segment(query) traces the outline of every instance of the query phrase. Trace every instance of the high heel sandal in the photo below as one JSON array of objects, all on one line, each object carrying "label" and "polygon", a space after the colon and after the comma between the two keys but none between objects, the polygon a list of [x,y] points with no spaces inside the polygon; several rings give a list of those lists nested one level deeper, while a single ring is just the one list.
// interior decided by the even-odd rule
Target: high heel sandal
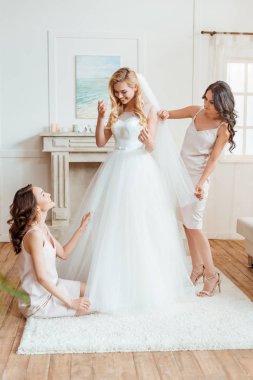
[{"label": "high heel sandal", "polygon": [[216,289],[218,286],[219,292],[220,294],[221,290],[221,280],[220,273],[216,272],[213,276],[207,277],[205,278],[205,282],[207,282],[212,279],[214,279],[217,275],[217,280],[213,286],[213,288],[209,291],[207,291],[203,290],[197,293],[197,296],[202,297],[206,296],[211,297],[213,296]]},{"label": "high heel sandal", "polygon": [[[204,265],[201,264],[199,265],[194,268],[193,268],[192,272],[190,276],[192,282],[195,287],[197,283],[200,278],[203,277],[203,282],[205,281],[205,277],[204,272],[205,268]],[[201,271],[198,270],[198,268],[201,268]]]}]

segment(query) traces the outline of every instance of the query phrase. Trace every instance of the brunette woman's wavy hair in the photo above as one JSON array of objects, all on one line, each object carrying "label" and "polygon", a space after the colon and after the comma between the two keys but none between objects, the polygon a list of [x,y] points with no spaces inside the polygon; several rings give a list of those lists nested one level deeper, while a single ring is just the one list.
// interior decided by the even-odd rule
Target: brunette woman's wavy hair
[{"label": "brunette woman's wavy hair", "polygon": [[112,76],[109,82],[109,92],[111,103],[111,111],[108,122],[108,129],[117,121],[119,116],[123,111],[123,107],[119,99],[115,96],[114,91],[114,85],[119,82],[126,81],[127,85],[132,88],[136,88],[135,97],[135,102],[134,113],[140,120],[140,125],[147,126],[147,118],[144,112],[143,105],[144,107],[144,100],[143,102],[141,87],[137,76],[135,72],[129,68],[123,67],[116,71]]},{"label": "brunette woman's wavy hair", "polygon": [[234,97],[230,87],[226,82],[222,81],[218,81],[209,85],[206,90],[202,98],[205,99],[207,91],[211,90],[213,99],[214,106],[216,110],[219,114],[223,121],[227,123],[230,136],[229,137],[230,148],[229,149],[230,153],[236,146],[234,139],[235,131],[234,129],[236,122],[237,115],[234,108],[235,104]]},{"label": "brunette woman's wavy hair", "polygon": [[10,234],[11,242],[14,248],[14,251],[18,254],[21,250],[21,244],[24,236],[28,229],[31,224],[37,220],[37,202],[32,190],[32,186],[33,185],[29,184],[16,192],[13,202],[10,207],[10,212],[11,218],[7,222],[10,226],[9,232]]}]

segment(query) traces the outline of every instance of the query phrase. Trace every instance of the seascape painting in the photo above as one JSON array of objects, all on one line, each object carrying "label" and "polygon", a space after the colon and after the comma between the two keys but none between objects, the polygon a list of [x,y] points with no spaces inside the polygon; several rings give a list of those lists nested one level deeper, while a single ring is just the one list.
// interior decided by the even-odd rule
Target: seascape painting
[{"label": "seascape painting", "polygon": [[108,87],[108,83],[111,76],[120,66],[120,56],[78,55],[76,57],[76,119],[91,118],[97,118],[97,104],[98,100],[102,100],[107,103],[109,102]]}]

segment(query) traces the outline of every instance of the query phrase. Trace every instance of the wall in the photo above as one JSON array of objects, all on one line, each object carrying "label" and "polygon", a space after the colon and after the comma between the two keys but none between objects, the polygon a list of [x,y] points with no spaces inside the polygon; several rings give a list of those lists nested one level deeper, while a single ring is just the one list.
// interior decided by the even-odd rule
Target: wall
[{"label": "wall", "polygon": [[[0,33],[2,57],[1,62],[0,113],[0,171],[0,240],[5,241],[8,237],[8,227],[6,223],[10,203],[16,190],[28,183],[36,184],[50,190],[50,159],[48,155],[41,153],[41,139],[39,134],[48,127],[48,68],[47,31],[68,31],[72,33],[105,32],[136,34],[145,34],[145,74],[163,104],[169,103],[174,107],[190,103],[192,90],[191,85],[193,51],[192,47],[193,41],[193,0],[188,0],[147,2],[143,0],[137,1],[131,0],[123,4],[115,0],[90,2],[86,0],[41,1],[25,0],[21,2],[17,0],[1,1],[0,24]],[[81,188],[83,192],[97,167],[97,165],[72,165],[72,178],[80,178],[81,186],[74,182],[71,201],[73,209],[77,206]],[[178,87],[185,88],[182,93],[178,91]],[[186,11],[181,14],[181,8]],[[177,21],[180,13],[180,22]]]}]

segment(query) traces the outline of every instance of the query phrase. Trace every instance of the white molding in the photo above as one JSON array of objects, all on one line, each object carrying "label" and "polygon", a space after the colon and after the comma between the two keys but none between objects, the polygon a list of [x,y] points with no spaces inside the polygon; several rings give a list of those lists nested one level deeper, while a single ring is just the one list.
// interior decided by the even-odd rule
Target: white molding
[{"label": "white molding", "polygon": [[0,146],[2,142],[2,137],[3,119],[3,71],[1,66],[2,64],[2,62],[0,62]]},{"label": "white molding", "polygon": [[8,234],[0,234],[0,242],[10,242],[10,238]]},{"label": "white molding", "polygon": [[223,232],[225,233],[213,232],[204,232],[208,239],[212,239],[229,240],[244,240],[241,235],[240,235],[236,233],[229,233]]},{"label": "white molding", "polygon": [[[4,221],[5,219],[3,213],[3,207],[4,198],[3,193],[4,195],[3,188],[3,181],[4,183],[3,175],[0,175],[0,229],[4,228],[3,227]],[[3,166],[2,159],[0,159],[0,173],[3,173],[2,166]],[[1,236],[1,232],[0,235],[0,241],[4,241],[5,240],[1,240],[2,234]],[[5,236],[4,234],[3,236]]]},{"label": "white molding", "polygon": [[8,149],[0,149],[0,158],[37,158],[46,157],[46,153],[43,153],[41,150],[37,149],[30,149],[26,150],[24,149],[20,150]]},{"label": "white molding", "polygon": [[201,16],[201,5],[202,0],[194,0],[193,5],[193,62],[192,85],[192,103],[194,104],[199,102],[199,90],[201,87],[201,81],[199,73],[199,69],[201,66],[201,33],[200,35],[201,29],[201,22],[200,24]]},{"label": "white molding", "polygon": [[219,163],[224,164],[249,164],[253,165],[253,157],[251,156],[222,156],[218,161]]},{"label": "white molding", "polygon": [[76,39],[76,38],[80,39],[85,38],[90,39],[94,38],[115,39],[136,39],[143,38],[145,33],[136,31],[131,34],[127,32],[106,32],[102,31],[86,32],[82,31],[78,32],[74,32],[70,30],[69,31],[65,30],[49,30],[48,33],[52,36],[53,36],[57,38],[71,38]]},{"label": "white molding", "polygon": [[[229,240],[245,240],[239,234],[235,233],[225,233],[207,232],[209,233],[205,233],[208,239],[212,239]],[[10,241],[9,236],[8,234],[0,234],[0,242],[8,242]],[[184,241],[186,245],[186,240],[184,237]],[[50,227],[51,229],[51,224]]]},{"label": "white molding", "polygon": [[57,107],[56,100],[57,102],[56,91],[56,85],[57,81],[56,76],[56,66],[55,51],[56,53],[55,44],[55,38],[56,40],[58,33],[56,36],[53,32],[49,31],[48,32],[48,113],[48,125],[52,124],[51,123],[56,121]]},{"label": "white molding", "polygon": [[144,69],[145,53],[145,35],[142,33],[136,33],[132,34],[126,33],[118,33],[91,32],[80,32],[54,31],[50,30],[48,33],[48,84],[49,114],[49,125],[54,122],[58,120],[57,87],[57,59],[56,54],[57,50],[56,45],[57,39],[69,38],[70,39],[92,39],[111,40],[109,39],[120,40],[124,39],[127,40],[133,40],[137,41],[137,70],[145,75]]}]

